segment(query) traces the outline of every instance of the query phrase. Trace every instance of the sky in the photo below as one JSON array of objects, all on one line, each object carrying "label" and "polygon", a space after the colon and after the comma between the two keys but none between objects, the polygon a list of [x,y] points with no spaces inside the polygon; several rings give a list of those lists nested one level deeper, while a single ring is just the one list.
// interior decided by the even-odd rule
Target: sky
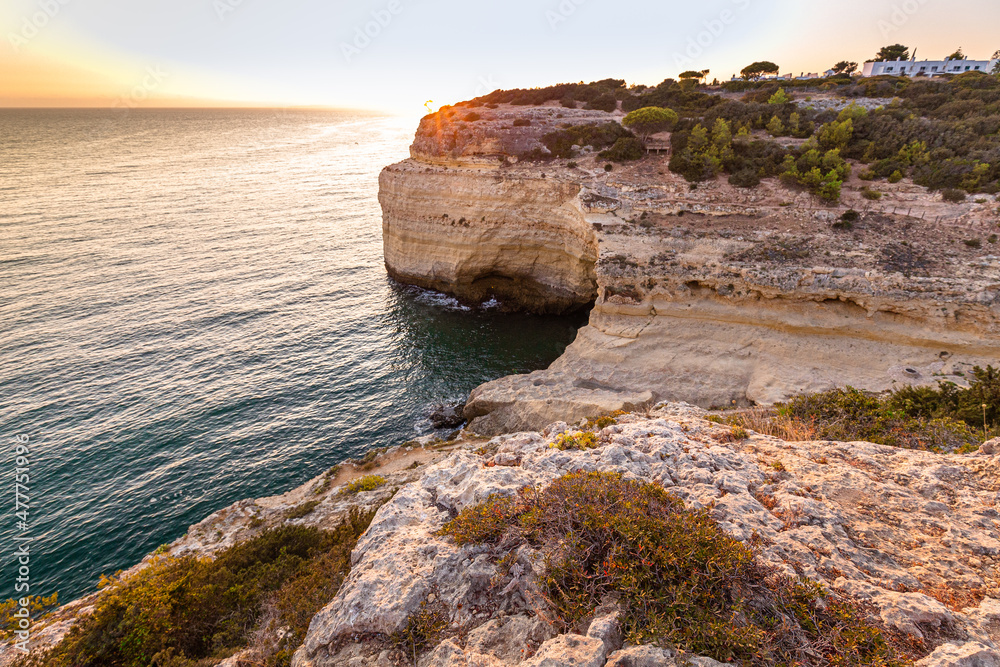
[{"label": "sky", "polygon": [[618,0],[261,0],[2,0],[0,7],[0,107],[68,106],[317,106],[414,113],[433,100],[434,106],[466,100],[499,88],[524,88],[613,77],[651,86],[688,69],[711,70],[710,78],[728,79],[751,61],[768,60],[778,63],[783,73],[822,72],[842,60],[864,62],[886,44],[902,43],[917,48],[917,59],[942,59],[960,46],[969,57],[987,59],[1000,48],[1000,4],[994,0],[843,0],[823,3],[798,0],[704,0],[697,2]]}]

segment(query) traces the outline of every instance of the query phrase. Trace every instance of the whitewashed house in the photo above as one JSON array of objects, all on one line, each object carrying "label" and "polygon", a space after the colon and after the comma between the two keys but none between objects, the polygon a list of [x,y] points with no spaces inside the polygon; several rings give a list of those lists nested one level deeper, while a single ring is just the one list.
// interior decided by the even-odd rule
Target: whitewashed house
[{"label": "whitewashed house", "polygon": [[862,75],[866,77],[883,75],[900,76],[923,76],[932,77],[947,74],[959,74],[972,71],[991,73],[999,60],[966,60],[916,61],[915,58],[905,61],[901,60],[874,62],[865,62]]}]

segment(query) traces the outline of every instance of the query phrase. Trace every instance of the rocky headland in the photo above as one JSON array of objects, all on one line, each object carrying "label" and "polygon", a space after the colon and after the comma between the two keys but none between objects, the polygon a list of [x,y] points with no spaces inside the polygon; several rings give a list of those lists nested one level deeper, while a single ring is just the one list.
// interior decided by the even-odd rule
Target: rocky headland
[{"label": "rocky headland", "polygon": [[[613,165],[583,144],[570,159],[547,156],[544,135],[575,124],[618,123],[623,114],[548,105],[464,104],[424,118],[407,161],[386,168],[380,178],[387,269],[399,281],[447,292],[463,300],[550,314],[590,308],[590,322],[550,369],[491,382],[474,391],[464,409],[469,424],[447,441],[427,437],[341,465],[283,495],[241,502],[213,514],[94,594],[53,611],[32,627],[33,656],[25,662],[7,643],[0,652],[0,665],[63,666],[93,650],[118,656],[133,650],[134,663],[162,667],[686,667],[726,667],[716,658],[739,654],[740,647],[702,641],[703,650],[637,631],[637,608],[616,588],[572,618],[558,614],[555,569],[581,547],[571,536],[552,544],[516,532],[543,519],[523,509],[570,477],[651,489],[711,530],[721,546],[750,560],[757,580],[736,590],[726,615],[705,620],[713,631],[786,649],[781,664],[946,667],[1000,667],[1000,438],[953,453],[853,442],[777,437],[727,422],[718,409],[772,403],[800,393],[850,385],[872,391],[949,381],[966,386],[972,367],[994,364],[1000,350],[1000,259],[988,237],[997,224],[995,207],[984,199],[950,204],[907,179],[881,185],[882,200],[865,199],[861,181],[847,180],[839,205],[824,205],[771,179],[747,190],[716,179],[693,186],[668,170],[669,152]],[[365,517],[331,583],[322,567],[289,597],[265,596],[240,636],[190,657],[167,650],[137,657],[134,648],[149,640],[147,607],[185,616],[178,592],[188,580],[167,576],[221,562],[233,550],[281,535],[332,534]],[[450,525],[469,515],[495,534],[461,541]],[[679,587],[694,590],[720,566],[710,558],[708,567]],[[616,582],[609,570],[636,571],[609,559],[593,579]],[[297,629],[282,619],[279,602],[306,616]],[[745,651],[730,664],[778,664]],[[806,596],[774,606],[775,591]],[[629,504],[621,516],[652,520]],[[652,544],[670,563],[675,555],[664,544]],[[108,608],[113,594],[135,603]],[[651,145],[669,148],[670,136],[658,136]],[[777,609],[762,627],[750,620]]]},{"label": "rocky headland", "polygon": [[[605,170],[609,162],[584,146],[573,159],[521,160],[519,156],[544,154],[543,135],[565,126],[620,121],[622,113],[565,109],[552,102],[543,106],[475,105],[467,103],[430,115],[421,122],[408,160],[386,168],[380,179],[386,265],[395,278],[478,302],[494,298],[511,307],[545,313],[592,306],[590,321],[564,355],[547,370],[491,382],[474,391],[465,410],[474,431],[491,434],[544,427],[555,420],[572,420],[679,399],[707,407],[773,403],[801,393],[848,385],[874,391],[947,379],[960,383],[968,369],[1000,359],[1000,250],[983,240],[997,229],[993,199],[951,204],[908,180],[879,186],[885,195],[876,203],[862,197],[867,184],[852,175],[838,205],[824,205],[810,194],[790,190],[774,178],[751,189],[737,188],[720,179],[692,185],[668,169],[669,153],[656,154]],[[837,223],[852,208],[861,217],[848,225]]]}]

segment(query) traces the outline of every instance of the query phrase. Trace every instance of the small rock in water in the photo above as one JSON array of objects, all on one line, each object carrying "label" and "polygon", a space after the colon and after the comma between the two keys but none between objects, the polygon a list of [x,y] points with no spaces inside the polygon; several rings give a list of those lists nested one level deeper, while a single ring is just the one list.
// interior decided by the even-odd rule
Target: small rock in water
[{"label": "small rock in water", "polygon": [[435,430],[450,428],[456,428],[465,423],[464,410],[465,402],[463,401],[448,405],[439,405],[432,411],[429,417],[431,424]]}]

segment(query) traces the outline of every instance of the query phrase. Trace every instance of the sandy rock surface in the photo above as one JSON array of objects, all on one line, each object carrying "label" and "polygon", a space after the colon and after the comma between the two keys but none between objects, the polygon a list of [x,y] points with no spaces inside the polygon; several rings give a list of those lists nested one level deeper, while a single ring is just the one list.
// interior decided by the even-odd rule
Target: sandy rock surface
[{"label": "sandy rock surface", "polygon": [[[703,420],[700,410],[684,405],[663,405],[646,417],[629,416],[600,432],[600,448],[586,451],[559,451],[548,446],[566,426],[558,423],[546,432],[499,436],[479,451],[458,450],[398,492],[380,512],[354,555],[355,568],[336,599],[314,618],[304,647],[296,656],[297,667],[350,664],[343,657],[358,648],[350,639],[366,633],[395,633],[428,599],[445,611],[457,635],[431,652],[433,665],[514,664],[537,665],[587,664],[642,665],[646,652],[619,647],[612,620],[597,618],[585,635],[553,638],[538,614],[536,579],[541,566],[537,555],[524,551],[509,569],[501,572],[480,546],[459,547],[434,533],[456,512],[493,494],[508,494],[525,485],[543,485],[571,471],[607,471],[664,485],[693,508],[711,506],[719,523],[737,539],[759,538],[762,559],[793,576],[800,574],[872,603],[886,624],[957,660],[1000,659],[1000,457],[982,454],[959,456],[902,450],[865,443],[791,442],[756,435],[743,442],[727,442],[728,429]],[[504,635],[516,636],[530,657],[501,646]],[[463,644],[459,636],[471,629],[474,639]]]}]

